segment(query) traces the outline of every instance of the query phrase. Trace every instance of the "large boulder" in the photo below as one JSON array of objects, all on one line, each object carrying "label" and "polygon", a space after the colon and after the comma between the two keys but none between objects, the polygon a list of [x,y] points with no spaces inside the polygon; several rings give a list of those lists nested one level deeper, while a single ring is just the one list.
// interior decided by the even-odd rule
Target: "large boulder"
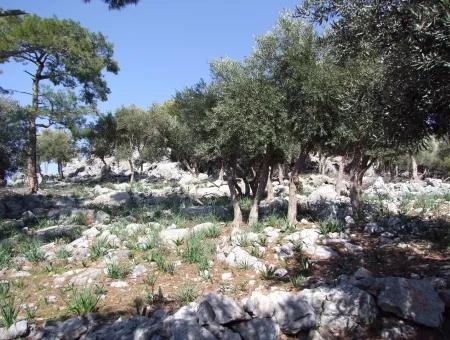
[{"label": "large boulder", "polygon": [[298,294],[312,306],[315,312],[318,316],[317,322],[320,326],[321,333],[331,334],[335,337],[344,336],[348,335],[352,332],[363,332],[363,326],[371,324],[376,318],[378,314],[378,310],[374,298],[366,292],[354,286],[347,284],[342,284],[335,287],[327,286],[321,286],[316,288],[303,290]]},{"label": "large boulder", "polygon": [[153,164],[148,172],[149,179],[154,180],[174,180],[179,181],[185,173],[181,168],[179,163],[175,162],[165,161]]},{"label": "large boulder", "polygon": [[253,316],[259,318],[272,318],[279,326],[284,333],[289,334],[296,334],[301,331],[313,328],[316,324],[316,316],[314,311],[310,304],[299,294],[279,291],[275,291],[268,295],[264,295],[258,292],[254,292],[246,301],[244,304],[244,309]]},{"label": "large boulder", "polygon": [[379,307],[386,312],[390,312],[400,317],[428,327],[438,328],[442,323],[445,306],[432,285],[429,280],[419,280],[394,277],[383,278],[383,287],[378,296],[377,302]]},{"label": "large boulder", "polygon": [[198,317],[200,325],[212,324],[216,323],[217,324],[224,325],[233,322],[246,320],[250,318],[243,308],[232,299],[226,296],[212,293],[205,295],[198,308]]},{"label": "large boulder", "polygon": [[233,327],[235,331],[237,331],[243,340],[251,340],[255,339],[264,340],[274,340],[278,339],[279,334],[280,330],[278,325],[271,318],[265,318],[261,319],[257,318],[249,321],[240,323]]},{"label": "large boulder", "polygon": [[108,193],[104,194],[98,196],[93,199],[92,204],[96,205],[105,206],[112,206],[112,207],[124,205],[130,203],[132,199],[132,197],[128,192],[114,191],[113,191]]}]

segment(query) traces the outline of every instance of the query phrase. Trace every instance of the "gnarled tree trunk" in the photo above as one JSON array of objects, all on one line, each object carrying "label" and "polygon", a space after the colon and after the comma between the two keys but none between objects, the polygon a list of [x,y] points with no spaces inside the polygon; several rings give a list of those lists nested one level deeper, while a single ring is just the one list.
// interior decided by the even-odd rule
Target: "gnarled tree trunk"
[{"label": "gnarled tree trunk", "polygon": [[269,174],[269,163],[267,158],[266,158],[260,168],[257,172],[258,185],[256,189],[254,197],[252,206],[249,214],[248,223],[249,225],[253,225],[257,223],[259,218],[259,204],[263,197],[266,187]]},{"label": "gnarled tree trunk", "polygon": [[343,181],[345,166],[346,161],[346,157],[344,156],[342,156],[339,161],[338,166],[338,171],[336,180],[336,184],[335,189],[337,194],[340,195],[341,195],[343,188]]},{"label": "gnarled tree trunk", "polygon": [[130,159],[128,160],[130,167],[131,174],[130,177],[130,183],[131,185],[134,181],[134,164],[132,159]]},{"label": "gnarled tree trunk", "polygon": [[361,195],[362,197],[362,184],[364,175],[373,163],[376,160],[366,155],[359,149],[355,151],[354,157],[352,161],[351,168],[351,176],[350,183],[351,181],[350,196],[353,216],[356,221],[363,221],[364,219],[362,208]]},{"label": "gnarled tree trunk", "polygon": [[239,228],[243,223],[242,212],[239,204],[239,200],[236,189],[236,173],[234,168],[230,168],[229,173],[227,176],[227,181],[230,192],[230,198],[232,203],[233,209],[233,226],[237,228]]},{"label": "gnarled tree trunk", "polygon": [[274,200],[274,190],[272,180],[271,178],[272,174],[272,168],[269,168],[269,172],[267,180],[267,184],[266,188],[267,192],[267,201],[269,202],[273,202]]},{"label": "gnarled tree trunk", "polygon": [[283,183],[284,177],[284,167],[280,162],[278,165],[278,180],[280,185],[284,184]]},{"label": "gnarled tree trunk", "polygon": [[412,155],[410,156],[411,162],[411,178],[415,181],[419,181],[418,168],[416,158]]},{"label": "gnarled tree trunk", "polygon": [[303,152],[297,159],[291,172],[289,176],[289,200],[287,217],[288,223],[293,224],[297,223],[297,188],[299,184],[299,173],[305,161],[308,154],[307,152]]}]

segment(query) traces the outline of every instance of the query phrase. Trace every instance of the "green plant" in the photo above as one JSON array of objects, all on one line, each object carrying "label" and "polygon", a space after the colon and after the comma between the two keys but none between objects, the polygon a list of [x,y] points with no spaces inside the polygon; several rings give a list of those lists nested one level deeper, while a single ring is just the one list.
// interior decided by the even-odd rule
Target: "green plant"
[{"label": "green plant", "polygon": [[268,242],[268,240],[267,236],[263,235],[260,235],[258,239],[258,243],[262,246],[267,246]]},{"label": "green plant", "polygon": [[76,225],[86,226],[89,225],[90,220],[89,217],[88,213],[84,212],[80,212],[73,216],[70,222]]},{"label": "green plant", "polygon": [[196,263],[200,265],[204,268],[206,263],[207,263],[210,256],[214,253],[215,249],[214,245],[204,241],[203,235],[199,234],[195,234],[189,238],[186,243],[186,248],[182,255],[184,259],[190,263]]},{"label": "green plant", "polygon": [[10,281],[0,281],[0,301],[4,299],[9,296],[11,285],[9,282]]},{"label": "green plant", "polygon": [[122,264],[115,262],[109,262],[111,263],[107,263],[106,268],[107,272],[107,276],[113,279],[121,279],[125,277],[126,277],[129,272],[129,268],[123,264]]},{"label": "green plant", "polygon": [[149,253],[146,257],[147,260],[151,262],[155,262],[158,268],[161,270],[170,274],[174,274],[176,268],[174,263],[169,261],[168,262],[167,256],[164,251],[160,251],[158,252],[153,252]]},{"label": "green plant", "polygon": [[64,247],[61,247],[56,253],[56,257],[59,259],[66,259],[72,256],[72,253]]},{"label": "green plant", "polygon": [[25,310],[26,318],[26,319],[28,322],[33,321],[35,320],[37,311],[37,309],[35,306],[34,308],[27,305],[26,305],[24,309]]},{"label": "green plant", "polygon": [[301,254],[298,260],[299,264],[301,270],[305,271],[309,271],[311,268],[311,264],[312,266],[310,259],[302,255]]},{"label": "green plant", "polygon": [[255,223],[251,225],[251,231],[255,233],[258,233],[262,232],[265,227],[266,227],[263,223],[259,222],[257,223]]},{"label": "green plant", "polygon": [[238,265],[239,268],[244,270],[248,270],[253,268],[252,264],[249,262],[245,260],[241,262]]},{"label": "green plant", "polygon": [[290,277],[290,281],[295,288],[298,288],[302,286],[305,281],[306,277],[305,276],[301,274],[297,274]]},{"label": "green plant", "polygon": [[271,266],[264,266],[260,271],[260,275],[262,279],[267,280],[271,280],[275,278],[275,276],[276,268]]},{"label": "green plant", "polygon": [[296,252],[297,252],[301,253],[303,249],[304,243],[302,240],[296,240],[292,242],[293,244],[293,245],[292,249]]},{"label": "green plant", "polygon": [[197,298],[199,294],[197,286],[196,286],[191,282],[186,282],[179,288],[176,294],[176,298],[181,302],[184,304],[187,304],[193,301]]},{"label": "green plant", "polygon": [[9,242],[2,242],[0,245],[0,269],[6,268],[10,266],[12,261],[12,259],[13,245]]},{"label": "green plant", "polygon": [[173,243],[174,243],[176,247],[180,247],[182,244],[183,246],[184,240],[183,238],[180,238],[173,241]]},{"label": "green plant", "polygon": [[143,283],[146,285],[150,286],[152,291],[154,290],[154,287],[157,279],[156,275],[152,274],[148,274],[143,280]]},{"label": "green plant", "polygon": [[8,295],[8,296],[0,301],[0,320],[4,327],[8,328],[15,324],[19,311],[19,307],[16,306],[14,297]]},{"label": "green plant", "polygon": [[245,247],[251,246],[250,245],[250,241],[247,234],[243,233],[242,234],[236,235],[235,239],[238,246],[246,248]]},{"label": "green plant", "polygon": [[334,219],[330,219],[323,220],[320,224],[319,230],[320,234],[324,235],[328,235],[330,233],[337,233],[343,231],[344,227],[344,225],[341,221]]},{"label": "green plant", "polygon": [[262,258],[264,256],[264,252],[261,251],[259,247],[257,247],[253,246],[250,250],[250,254],[255,257],[260,258]]},{"label": "green plant", "polygon": [[31,262],[37,263],[45,259],[45,255],[43,251],[40,249],[41,243],[35,240],[27,240],[21,244],[21,252],[26,259]]},{"label": "green plant", "polygon": [[264,224],[276,228],[282,226],[286,224],[286,219],[283,218],[276,214],[273,213],[269,215],[264,219]]},{"label": "green plant", "polygon": [[68,305],[68,310],[79,315],[84,315],[90,313],[95,312],[100,298],[100,294],[97,294],[93,286],[79,290],[75,290]]},{"label": "green plant", "polygon": [[98,258],[107,254],[108,250],[112,248],[110,244],[106,238],[98,238],[93,242],[89,248],[89,256],[95,259]]},{"label": "green plant", "polygon": [[219,237],[221,233],[220,230],[219,226],[217,224],[213,224],[213,225],[209,227],[205,230],[204,229],[204,234],[206,238],[215,238]]},{"label": "green plant", "polygon": [[250,210],[253,203],[253,199],[250,197],[244,197],[240,199],[239,204],[242,210],[246,210],[244,211]]},{"label": "green plant", "polygon": [[281,232],[286,234],[290,234],[295,232],[297,229],[296,225],[290,223],[286,221],[281,225]]}]

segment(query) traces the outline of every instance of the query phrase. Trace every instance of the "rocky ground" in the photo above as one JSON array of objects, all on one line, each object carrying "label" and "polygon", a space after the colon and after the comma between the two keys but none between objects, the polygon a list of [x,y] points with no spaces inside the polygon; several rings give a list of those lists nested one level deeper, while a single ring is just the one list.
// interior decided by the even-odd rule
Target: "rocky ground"
[{"label": "rocky ground", "polygon": [[[348,192],[340,197],[334,192],[334,176],[311,174],[302,176],[302,194],[298,196],[301,207],[298,225],[289,225],[284,219],[288,193],[287,183],[274,181],[275,200],[261,203],[262,222],[256,225],[237,229],[231,227],[227,184],[204,174],[195,177],[181,170],[177,163],[165,162],[146,166],[141,177],[131,188],[126,181],[127,169],[111,163],[113,174],[101,175],[101,163],[73,162],[66,171],[69,179],[61,182],[48,180],[37,195],[27,196],[21,188],[8,188],[0,193],[0,281],[1,318],[0,339],[27,337],[31,339],[264,339],[290,338],[313,339],[447,339],[450,332],[450,185],[435,178],[420,182],[401,181],[386,184],[382,177],[368,177],[364,184],[366,224],[355,224],[350,215]],[[251,202],[243,200],[243,212],[248,213]]]}]

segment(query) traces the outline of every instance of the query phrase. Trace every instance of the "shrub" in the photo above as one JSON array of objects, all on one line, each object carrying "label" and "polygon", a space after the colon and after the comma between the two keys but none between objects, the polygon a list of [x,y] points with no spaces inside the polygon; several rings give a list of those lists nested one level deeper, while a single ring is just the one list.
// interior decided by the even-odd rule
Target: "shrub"
[{"label": "shrub", "polygon": [[64,247],[61,247],[56,253],[56,257],[59,259],[66,259],[73,255],[72,254],[72,253]]},{"label": "shrub", "polygon": [[259,247],[255,247],[255,246],[250,249],[250,254],[255,257],[260,258],[261,258],[265,255],[264,254],[260,249]]},{"label": "shrub", "polygon": [[70,311],[79,315],[84,315],[90,313],[95,312],[101,295],[96,293],[94,287],[84,288],[85,289],[75,291],[69,303],[68,307],[69,311]]},{"label": "shrub", "polygon": [[186,248],[182,255],[184,259],[190,263],[196,263],[202,266],[202,269],[204,269],[205,265],[208,261],[209,257],[214,253],[215,249],[214,245],[209,243],[205,242],[201,234],[195,234],[188,239],[186,243]]},{"label": "shrub", "polygon": [[319,230],[320,234],[324,235],[328,235],[330,233],[340,232],[344,230],[344,225],[341,221],[334,219],[328,219],[321,222]]},{"label": "shrub", "polygon": [[255,233],[259,233],[263,231],[263,230],[266,226],[262,223],[260,222],[258,222],[251,225],[251,231]]},{"label": "shrub", "polygon": [[89,249],[89,255],[93,258],[95,259],[105,255],[108,251],[108,250],[112,248],[110,244],[106,238],[100,238],[95,240],[92,244]]},{"label": "shrub", "polygon": [[129,272],[129,268],[123,264],[121,264],[115,262],[111,262],[106,265],[107,272],[107,276],[113,279],[122,279],[122,278],[126,277]]},{"label": "shrub", "polygon": [[275,276],[276,268],[271,266],[264,266],[264,267],[260,272],[261,278],[265,280],[271,280],[275,278]]},{"label": "shrub", "polygon": [[21,252],[26,259],[31,262],[37,263],[45,259],[45,255],[43,251],[40,248],[41,245],[40,242],[33,240],[27,240],[21,244]]},{"label": "shrub", "polygon": [[7,297],[1,300],[0,303],[0,320],[4,327],[8,328],[15,324],[19,312],[19,308],[16,306],[14,297],[10,296],[7,296]]},{"label": "shrub", "polygon": [[181,286],[178,290],[176,294],[176,298],[181,302],[184,304],[187,304],[193,301],[197,298],[199,294],[198,289],[192,282],[187,282]]},{"label": "shrub", "polygon": [[301,274],[298,274],[290,277],[290,281],[295,288],[298,288],[302,286],[302,285],[305,281],[306,277]]},{"label": "shrub", "polygon": [[220,230],[219,226],[216,224],[215,224],[211,226],[204,231],[204,234],[206,238],[215,238],[219,237],[221,233]]},{"label": "shrub", "polygon": [[11,243],[7,242],[2,242],[0,245],[0,269],[6,268],[10,266],[12,261],[12,255],[13,247]]}]

